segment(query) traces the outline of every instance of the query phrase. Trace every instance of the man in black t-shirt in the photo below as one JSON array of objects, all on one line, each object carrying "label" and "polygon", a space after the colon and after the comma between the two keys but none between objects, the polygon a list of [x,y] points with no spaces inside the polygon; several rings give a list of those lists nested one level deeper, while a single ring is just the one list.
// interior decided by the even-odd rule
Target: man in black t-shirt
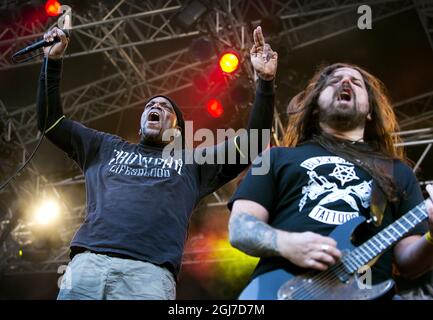
[{"label": "man in black t-shirt", "polygon": [[[381,256],[371,270],[371,281],[375,285],[391,278],[393,260],[401,273],[410,278],[415,278],[433,268],[433,207],[431,201],[433,194],[433,186],[426,186],[430,197],[426,203],[427,211],[417,212],[429,220],[415,226],[422,218],[400,222],[391,229],[383,229],[423,201],[421,190],[412,170],[405,164],[401,149],[394,147],[399,137],[391,135],[398,130],[395,116],[379,80],[361,68],[347,64],[335,64],[318,71],[305,89],[292,100],[289,106],[290,120],[285,140],[288,147],[271,148],[255,160],[250,170],[229,203],[232,212],[229,224],[230,241],[233,246],[246,253],[261,258],[246,289],[241,294],[240,299],[308,298],[313,299],[349,299],[356,296],[346,293],[342,295],[333,287],[335,275],[342,276],[335,283],[347,279],[340,274],[350,274],[355,271],[349,269],[360,261],[362,266],[371,259],[361,260],[370,255],[376,257],[387,246],[395,245]],[[336,228],[358,217],[365,217],[370,222],[360,226],[354,234],[354,245],[360,245],[383,230],[371,246],[357,256],[352,255],[356,261],[351,265],[347,255],[342,256],[341,244],[329,236]],[[319,275],[300,286],[282,286],[293,276],[302,274],[309,270],[321,271]],[[372,192],[377,192],[387,200],[385,210],[375,210],[371,213]],[[259,168],[267,174],[255,174]],[[404,232],[406,223],[411,232]]]},{"label": "man in black t-shirt", "polygon": [[[245,145],[252,129],[257,129],[260,138],[264,129],[270,130],[272,125],[274,96],[273,83],[277,65],[277,54],[266,44],[260,26],[254,32],[254,45],[251,51],[251,62],[258,76],[256,95],[246,133],[212,147],[200,149],[200,154],[205,154],[210,162],[196,163],[181,146],[167,155],[164,148],[174,141],[163,139],[167,130],[173,130],[173,137],[183,136],[184,123],[181,111],[168,96],[154,96],[145,103],[140,123],[141,142],[133,145],[117,136],[90,129],[75,121],[66,119],[62,111],[59,86],[62,66],[62,58],[69,41],[60,29],[55,28],[44,35],[46,41],[58,36],[61,42],[44,49],[46,56],[40,78],[37,103],[39,129],[45,132],[48,139],[65,152],[79,165],[85,175],[87,206],[85,220],[73,238],[71,244],[71,261],[63,278],[58,299],[175,299],[176,277],[179,271],[190,217],[195,206],[201,199],[237,176],[248,164],[249,159],[240,146]],[[221,155],[228,155],[235,149],[235,163],[219,162]],[[260,151],[267,142],[264,138],[258,147]]]}]

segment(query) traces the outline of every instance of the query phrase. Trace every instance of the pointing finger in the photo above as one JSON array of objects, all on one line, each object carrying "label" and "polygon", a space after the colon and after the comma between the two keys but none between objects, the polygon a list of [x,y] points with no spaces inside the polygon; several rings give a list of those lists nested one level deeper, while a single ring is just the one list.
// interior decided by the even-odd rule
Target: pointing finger
[{"label": "pointing finger", "polygon": [[259,42],[257,33],[257,29],[258,28],[254,29],[253,34],[254,45],[257,46],[259,46]]},{"label": "pointing finger", "polygon": [[262,30],[260,26],[258,26],[257,29],[257,37],[258,43],[261,47],[262,46],[265,44],[265,41]]}]

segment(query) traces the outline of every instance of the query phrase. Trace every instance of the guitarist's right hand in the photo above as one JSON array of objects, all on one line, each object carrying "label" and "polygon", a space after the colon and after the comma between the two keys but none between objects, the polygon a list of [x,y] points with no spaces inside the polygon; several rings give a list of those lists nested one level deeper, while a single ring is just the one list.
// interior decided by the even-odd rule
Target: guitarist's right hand
[{"label": "guitarist's right hand", "polygon": [[329,237],[325,237],[321,235],[311,232],[305,232],[301,233],[286,233],[283,242],[281,253],[283,257],[300,267],[313,269],[321,271],[325,270],[330,266],[336,263],[341,257],[341,253],[337,248],[337,244],[335,240]]}]

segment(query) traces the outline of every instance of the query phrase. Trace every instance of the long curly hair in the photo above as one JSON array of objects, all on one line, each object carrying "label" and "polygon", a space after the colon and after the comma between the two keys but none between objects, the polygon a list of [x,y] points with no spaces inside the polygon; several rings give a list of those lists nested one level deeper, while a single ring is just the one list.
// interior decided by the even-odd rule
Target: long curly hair
[{"label": "long curly hair", "polygon": [[[290,102],[288,108],[289,120],[284,139],[284,146],[293,147],[309,141],[316,141],[329,151],[338,155],[352,162],[357,163],[372,176],[384,192],[390,201],[396,201],[397,197],[395,185],[392,176],[384,172],[383,166],[379,165],[377,159],[399,159],[406,162],[406,159],[403,148],[394,146],[401,141],[399,136],[392,134],[400,129],[384,84],[377,78],[359,66],[346,63],[336,63],[319,69],[311,79],[305,89],[296,95]],[[356,145],[323,133],[319,125],[318,102],[319,95],[326,86],[330,77],[338,68],[350,68],[356,70],[362,75],[367,89],[371,120],[366,122],[363,139],[371,150],[360,149]]]}]

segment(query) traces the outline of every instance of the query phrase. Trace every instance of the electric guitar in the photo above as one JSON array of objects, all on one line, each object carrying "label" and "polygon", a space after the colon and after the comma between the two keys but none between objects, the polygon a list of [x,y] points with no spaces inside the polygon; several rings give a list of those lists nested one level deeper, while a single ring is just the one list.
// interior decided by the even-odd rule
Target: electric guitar
[{"label": "electric guitar", "polygon": [[337,247],[342,253],[342,257],[336,264],[321,272],[312,271],[296,276],[289,273],[282,269],[278,269],[258,276],[252,280],[239,296],[241,300],[360,300],[369,300],[378,298],[390,290],[394,284],[391,279],[367,288],[360,280],[360,276],[357,271],[383,253],[410,231],[419,223],[428,217],[424,201],[361,245],[356,248],[351,242],[351,237],[356,227],[365,221],[364,217],[354,218],[335,228],[330,235],[337,243]]}]

